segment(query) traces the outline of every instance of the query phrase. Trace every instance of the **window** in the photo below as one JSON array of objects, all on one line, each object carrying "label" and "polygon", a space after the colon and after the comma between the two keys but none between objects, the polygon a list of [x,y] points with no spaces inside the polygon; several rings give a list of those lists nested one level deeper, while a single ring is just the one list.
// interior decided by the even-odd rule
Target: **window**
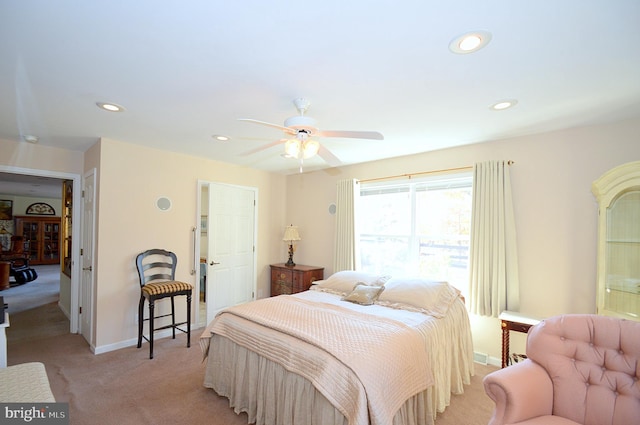
[{"label": "window", "polygon": [[361,183],[357,221],[359,228],[361,270],[374,273],[381,273],[397,276],[413,275],[436,280],[445,280],[465,293],[467,293],[472,196],[472,173],[435,176],[407,181]]}]

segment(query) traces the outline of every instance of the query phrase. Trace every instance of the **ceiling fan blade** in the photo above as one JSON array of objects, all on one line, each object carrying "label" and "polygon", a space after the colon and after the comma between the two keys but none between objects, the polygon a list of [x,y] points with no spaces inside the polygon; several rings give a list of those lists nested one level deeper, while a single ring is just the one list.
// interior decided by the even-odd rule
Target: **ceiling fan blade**
[{"label": "ceiling fan blade", "polygon": [[287,139],[281,139],[271,143],[258,147],[243,153],[239,155],[243,156],[247,156],[267,149],[282,143],[286,143]]},{"label": "ceiling fan blade", "polygon": [[258,124],[263,125],[284,131],[286,133],[294,135],[296,134],[296,130],[286,127],[279,125],[266,122],[252,119],[246,119],[240,118],[239,121],[243,121]]},{"label": "ceiling fan blade", "polygon": [[318,154],[324,161],[332,167],[337,167],[343,164],[342,163],[333,153],[332,153],[327,149],[324,146],[320,145],[319,147]]},{"label": "ceiling fan blade", "polygon": [[377,140],[384,140],[384,137],[381,133],[373,131],[337,131],[326,130],[317,132],[314,136],[323,137],[348,138],[368,139]]}]

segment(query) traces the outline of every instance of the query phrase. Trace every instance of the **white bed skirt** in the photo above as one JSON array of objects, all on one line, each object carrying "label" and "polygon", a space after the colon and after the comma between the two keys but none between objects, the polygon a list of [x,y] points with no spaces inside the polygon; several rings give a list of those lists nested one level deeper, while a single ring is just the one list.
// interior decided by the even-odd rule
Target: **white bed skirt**
[{"label": "white bed skirt", "polygon": [[[214,335],[210,346],[204,386],[213,389],[216,393],[229,399],[230,405],[236,413],[246,412],[250,423],[261,425],[347,425],[347,421],[343,414],[338,410],[306,379],[294,373],[289,372],[280,365],[242,347],[224,337]],[[433,425],[433,414],[430,408],[431,388],[408,400],[394,417],[393,425]]]},{"label": "white bed skirt", "polygon": [[[246,412],[250,423],[261,425],[347,425],[346,419],[308,380],[257,354],[219,335],[213,335],[209,348],[204,381],[204,386],[229,399],[230,405],[236,413]],[[473,372],[472,347],[466,310],[464,315],[444,318],[431,347],[447,348],[432,350],[432,362],[439,365],[434,371],[435,385],[409,399],[394,416],[393,425],[433,425],[437,412],[442,412],[449,405],[451,393],[463,393],[463,384],[469,384]],[[466,307],[460,302],[454,309]],[[442,344],[443,339],[448,340],[449,344]]]}]

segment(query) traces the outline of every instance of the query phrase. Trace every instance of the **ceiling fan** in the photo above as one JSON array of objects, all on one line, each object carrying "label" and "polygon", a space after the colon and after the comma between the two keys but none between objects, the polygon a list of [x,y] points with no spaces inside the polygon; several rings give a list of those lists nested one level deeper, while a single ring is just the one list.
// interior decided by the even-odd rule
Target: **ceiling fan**
[{"label": "ceiling fan", "polygon": [[300,114],[286,119],[283,126],[253,119],[242,118],[238,120],[272,127],[283,131],[288,137],[260,147],[245,153],[247,155],[284,143],[285,147],[285,157],[299,159],[301,164],[300,171],[302,171],[302,161],[317,154],[331,166],[337,166],[341,164],[340,160],[327,149],[312,138],[349,138],[379,140],[385,139],[381,133],[373,131],[345,131],[321,130],[317,127],[315,119],[305,115],[310,105],[310,101],[304,98],[296,98],[292,102]]}]

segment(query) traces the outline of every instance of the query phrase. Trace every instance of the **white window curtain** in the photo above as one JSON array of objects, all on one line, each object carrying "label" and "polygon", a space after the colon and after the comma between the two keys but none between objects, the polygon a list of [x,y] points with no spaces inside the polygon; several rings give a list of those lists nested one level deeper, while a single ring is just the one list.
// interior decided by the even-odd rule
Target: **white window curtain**
[{"label": "white window curtain", "polygon": [[335,243],[334,256],[334,262],[333,266],[334,272],[345,270],[356,270],[357,264],[357,257],[355,215],[357,198],[356,195],[357,180],[350,179],[338,181],[337,185],[336,208]]},{"label": "white window curtain", "polygon": [[519,311],[519,287],[515,224],[511,194],[509,165],[507,161],[488,161],[475,164],[474,170],[471,234],[470,253],[470,312],[485,316],[498,317],[503,310]]}]

